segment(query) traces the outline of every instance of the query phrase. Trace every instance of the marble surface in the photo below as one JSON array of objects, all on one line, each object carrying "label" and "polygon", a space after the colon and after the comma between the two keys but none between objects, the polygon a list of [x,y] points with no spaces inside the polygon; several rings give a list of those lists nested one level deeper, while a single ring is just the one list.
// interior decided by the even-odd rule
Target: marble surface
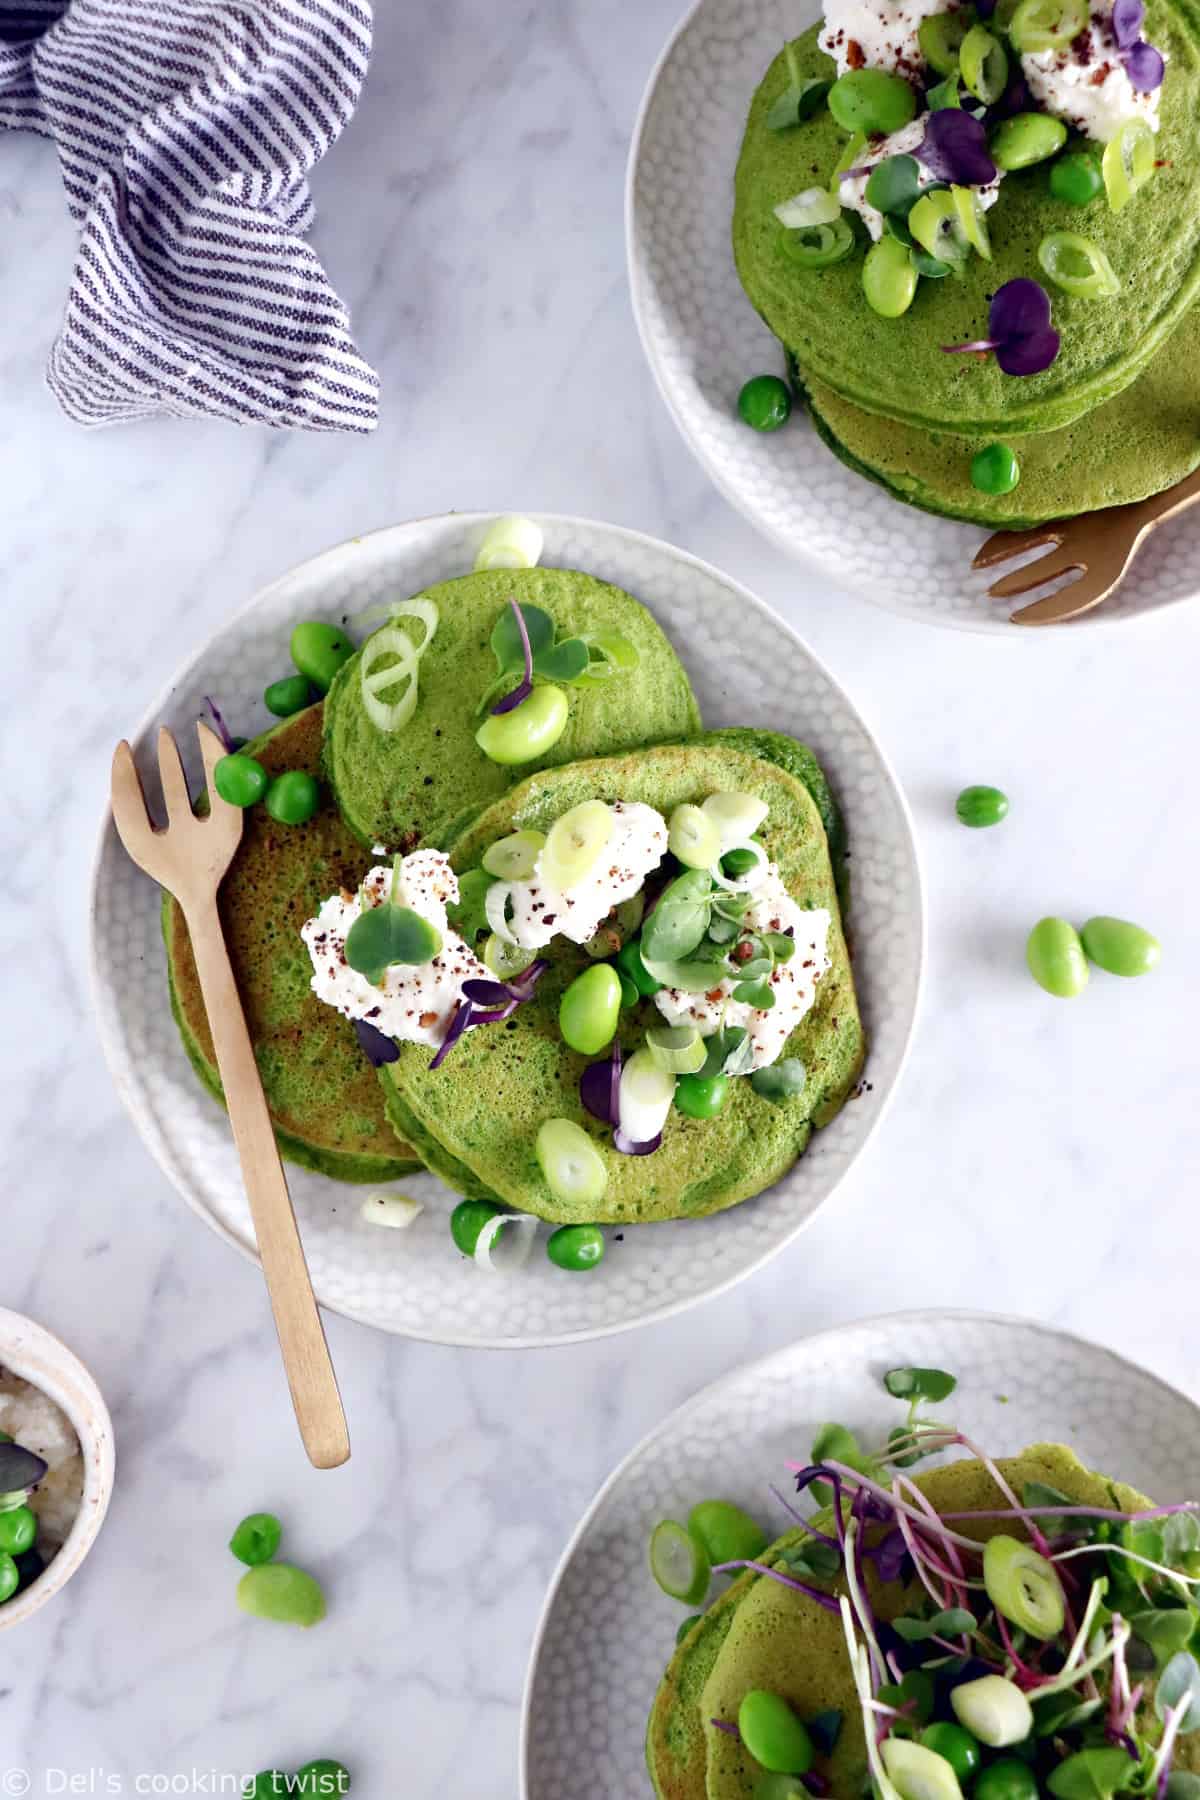
[{"label": "marble surface", "polygon": [[[664,1411],[739,1361],[818,1326],[889,1308],[951,1303],[1027,1313],[1104,1340],[1196,1391],[1194,1190],[1200,1157],[1193,1017],[1198,981],[1194,783],[1200,608],[1101,633],[981,639],[924,629],[814,587],[710,490],[660,405],[641,362],[626,298],[622,237],[623,154],[643,82],[675,16],[676,0],[601,9],[570,0],[518,12],[451,0],[433,9],[381,7],[375,64],[357,120],[315,181],[318,246],[384,379],[384,424],[371,441],[308,439],[165,421],[88,436],[59,417],[40,376],[69,274],[73,244],[51,149],[35,139],[0,138],[0,496],[7,691],[0,727],[4,790],[0,900],[5,992],[0,1108],[5,1224],[0,1300],[63,1333],[93,1367],[115,1415],[119,1471],[112,1513],[92,1558],[61,1599],[0,1644],[0,1794],[222,1792],[236,1773],[335,1754],[352,1766],[360,1796],[513,1795],[518,1701],[540,1597],[567,1534],[602,1476]],[[932,949],[923,1025],[897,1104],[850,1180],[793,1251],[735,1292],[659,1328],[577,1349],[491,1356],[409,1345],[330,1321],[355,1449],[347,1469],[320,1477],[302,1461],[258,1277],[187,1214],[134,1138],[98,1056],[84,978],[87,871],[113,743],[184,654],[236,604],[293,561],[358,530],[427,512],[491,506],[588,512],[667,537],[727,568],[790,616],[852,692],[895,760],[915,811],[928,878]],[[1075,1005],[1044,998],[1022,971],[1023,932],[1044,911],[1142,918],[1166,944],[1163,972],[1139,986],[1100,978]],[[290,1551],[326,1580],[331,1617],[308,1635],[242,1619],[224,1539],[242,1511],[263,1505],[282,1513]],[[1003,831],[968,835],[953,820],[953,793],[973,779],[1007,787],[1014,811]]]}]

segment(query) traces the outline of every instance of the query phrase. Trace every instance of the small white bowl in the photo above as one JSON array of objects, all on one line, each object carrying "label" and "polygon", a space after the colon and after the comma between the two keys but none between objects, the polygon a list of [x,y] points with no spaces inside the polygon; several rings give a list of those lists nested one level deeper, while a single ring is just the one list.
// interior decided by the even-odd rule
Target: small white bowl
[{"label": "small white bowl", "polygon": [[68,1347],[42,1327],[19,1314],[0,1308],[0,1365],[42,1391],[64,1411],[77,1434],[83,1454],[84,1478],[80,1508],[64,1544],[39,1577],[23,1592],[0,1607],[0,1631],[22,1623],[60,1591],[82,1563],[94,1543],[108,1507],[114,1481],[115,1463],[112,1423],[105,1402],[91,1374]]}]

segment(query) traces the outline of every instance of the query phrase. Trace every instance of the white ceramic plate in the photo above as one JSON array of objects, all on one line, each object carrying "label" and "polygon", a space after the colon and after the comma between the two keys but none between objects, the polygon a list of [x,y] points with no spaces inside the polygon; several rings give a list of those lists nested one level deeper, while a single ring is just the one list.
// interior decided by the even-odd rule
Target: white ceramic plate
[{"label": "white ceramic plate", "polygon": [[[683,656],[708,724],[751,723],[786,730],[809,741],[824,762],[847,816],[851,846],[856,979],[870,1044],[869,1091],[851,1102],[775,1190],[712,1220],[640,1227],[611,1242],[604,1265],[585,1276],[568,1276],[537,1254],[518,1276],[489,1276],[453,1252],[446,1223],[454,1199],[431,1177],[402,1184],[430,1203],[415,1225],[399,1233],[367,1224],[358,1216],[362,1191],[293,1169],[288,1171],[317,1295],[325,1305],[383,1329],[432,1341],[499,1347],[584,1339],[667,1315],[731,1285],[792,1239],[832,1191],[870,1136],[897,1081],[914,1021],[923,952],[923,905],[914,841],[906,805],[881,751],[844,693],[789,628],[749,594],[712,568],[635,532],[573,519],[546,517],[545,562],[585,570],[624,586],[649,606]],[[106,816],[94,875],[91,948],[99,1028],[117,1087],[148,1147],[191,1206],[230,1243],[252,1256],[253,1233],[226,1116],[200,1088],[185,1057],[169,1012],[157,890],[127,859]],[[190,755],[204,694],[215,695],[233,729],[251,736],[267,723],[261,691],[283,668],[291,625],[304,616],[338,619],[469,570],[492,515],[456,515],[397,526],[335,548],[275,582],[195,653],[149,712],[134,741],[140,760],[159,721],[172,726]]]},{"label": "white ceramic plate", "polygon": [[642,1750],[648,1713],[685,1611],[657,1590],[646,1567],[646,1544],[651,1527],[662,1517],[682,1518],[698,1499],[717,1496],[741,1503],[775,1535],[789,1524],[768,1486],[786,1487],[785,1459],[806,1458],[815,1429],[827,1419],[845,1423],[866,1442],[881,1442],[903,1412],[880,1385],[887,1368],[906,1365],[942,1367],[958,1376],[958,1392],[939,1409],[994,1454],[1009,1455],[1041,1439],[1067,1442],[1088,1463],[1166,1502],[1200,1492],[1200,1408],[1161,1381],[1101,1347],[1033,1323],[984,1314],[924,1311],[856,1323],[802,1340],[715,1383],[674,1413],[638,1446],[603,1486],[567,1548],[546,1601],[527,1678],[521,1738],[522,1800],[560,1800],[565,1793],[586,1793],[590,1800],[632,1800],[651,1793]]},{"label": "white ceramic plate", "polygon": [[[781,46],[821,16],[819,0],[699,0],[673,36],[651,78],[632,142],[627,186],[627,248],[634,310],[651,370],[684,437],[714,482],[760,529],[825,580],[884,607],[924,622],[1012,634],[1008,606],[985,597],[989,577],[970,572],[970,560],[986,534],[979,528],[933,517],[892,499],[881,487],[843,467],[800,413],[778,433],[761,435],[741,424],[735,407],[740,387],[752,374],[783,369],[781,348],[746,298],[736,275],[730,242],[734,170],[752,95]],[[1153,534],[1116,596],[1078,621],[1078,627],[1108,625],[1195,596],[1200,589],[1200,510]]]}]

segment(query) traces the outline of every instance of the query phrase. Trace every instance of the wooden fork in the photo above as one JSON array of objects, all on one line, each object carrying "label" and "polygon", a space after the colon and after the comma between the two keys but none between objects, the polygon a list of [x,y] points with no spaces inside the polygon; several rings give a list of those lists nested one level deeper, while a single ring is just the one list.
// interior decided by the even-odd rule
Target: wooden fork
[{"label": "wooden fork", "polygon": [[217,890],[241,840],[243,812],[220,797],[213,781],[213,767],[225,752],[220,740],[204,723],[197,723],[210,804],[206,816],[194,813],[176,742],[166,727],[158,733],[158,761],[168,821],[165,831],[153,826],[128,742],[119,743],[113,757],[111,792],[114,821],[123,845],[134,862],[177,899],[186,919],[190,938],[292,1398],[305,1449],[313,1465],[324,1470],[345,1463],[350,1453],[345,1417],[218,912]]},{"label": "wooden fork", "polygon": [[1052,594],[1010,614],[1011,622],[1028,626],[1052,624],[1078,616],[1106,599],[1121,581],[1143,540],[1156,526],[1186,510],[1200,498],[1200,473],[1200,469],[1168,490],[1140,502],[1108,508],[1023,531],[1001,531],[988,538],[972,561],[975,569],[988,569],[1044,544],[1053,546],[1050,552],[997,581],[988,590],[990,598],[1010,599],[1073,571],[1075,578]]}]

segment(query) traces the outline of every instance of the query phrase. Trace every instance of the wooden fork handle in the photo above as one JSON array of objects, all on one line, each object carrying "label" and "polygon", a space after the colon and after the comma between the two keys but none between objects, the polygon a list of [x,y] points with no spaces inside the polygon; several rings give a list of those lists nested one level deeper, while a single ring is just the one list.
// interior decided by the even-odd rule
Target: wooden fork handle
[{"label": "wooden fork handle", "polygon": [[315,1468],[334,1468],[348,1460],[350,1449],[344,1412],[246,1022],[214,901],[186,912],[187,923],[231,1125],[240,1158],[262,1264],[296,1416],[307,1453]]},{"label": "wooden fork handle", "polygon": [[1161,493],[1151,496],[1140,505],[1142,530],[1182,513],[1200,499],[1200,467],[1192,474]]}]

